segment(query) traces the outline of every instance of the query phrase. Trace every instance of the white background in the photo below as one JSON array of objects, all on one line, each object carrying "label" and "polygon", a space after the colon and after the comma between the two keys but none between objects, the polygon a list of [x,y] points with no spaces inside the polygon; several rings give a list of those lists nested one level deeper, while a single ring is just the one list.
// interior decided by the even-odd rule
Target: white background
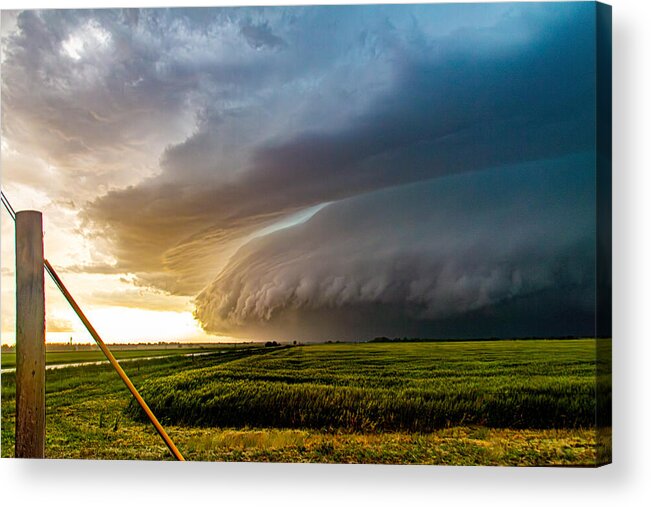
[{"label": "white background", "polygon": [[[651,314],[651,279],[649,275],[651,216],[650,104],[651,18],[648,0],[612,0],[614,41],[613,72],[614,89],[613,232],[614,338],[613,342],[614,398],[614,464],[600,469],[531,469],[458,467],[262,464],[230,463],[117,462],[0,460],[0,503],[5,506],[42,504],[46,506],[71,505],[226,505],[363,505],[546,506],[589,506],[651,505],[651,374],[651,336],[648,325]],[[238,5],[244,1],[94,0],[85,2],[61,0],[53,2],[0,0],[0,8],[160,6],[191,5]],[[281,2],[252,0],[253,5],[301,3],[285,0]]]}]

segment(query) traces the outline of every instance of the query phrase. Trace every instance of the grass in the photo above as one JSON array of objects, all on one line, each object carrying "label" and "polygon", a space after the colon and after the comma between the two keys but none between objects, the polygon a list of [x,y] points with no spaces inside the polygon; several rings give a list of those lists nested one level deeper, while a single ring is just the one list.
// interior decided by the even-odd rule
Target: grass
[{"label": "grass", "polygon": [[[201,388],[201,379],[212,379],[203,386],[213,390],[215,379],[237,377],[247,382],[274,382],[289,386],[315,385],[367,389],[394,389],[435,388],[437,377],[454,400],[464,380],[488,392],[500,384],[526,390],[527,385],[540,385],[541,377],[562,377],[562,385],[589,383],[594,367],[594,339],[572,342],[541,341],[444,344],[381,344],[319,345],[281,349],[229,350],[223,354],[193,357],[174,356],[122,365],[152,406],[159,402],[153,388],[186,376],[190,393]],[[277,427],[241,420],[229,425],[216,426],[168,420],[165,428],[188,460],[313,462],[332,463],[393,463],[471,465],[557,465],[592,466],[597,461],[597,432],[593,424],[550,428],[528,427],[492,427],[467,420],[429,431],[371,428],[363,430],[329,424],[323,427]],[[56,458],[160,460],[172,457],[150,424],[131,416],[130,396],[115,373],[106,364],[47,371],[47,419],[46,458]],[[14,444],[15,374],[6,372],[2,377],[2,457],[12,457]],[[170,417],[164,406],[157,405],[155,412],[164,419]],[[241,406],[249,404],[251,391],[242,391]],[[219,403],[213,400],[211,411]]]},{"label": "grass", "polygon": [[[159,418],[167,423],[198,426],[300,428],[355,432],[427,432],[452,426],[473,425],[500,428],[579,428],[595,426],[596,396],[595,340],[542,341],[337,344],[287,348],[270,354],[249,356],[236,361],[157,378],[143,385],[142,392]],[[133,417],[141,414],[139,407],[133,402],[128,411]],[[608,390],[604,385],[601,400],[609,407]]]},{"label": "grass", "polygon": [[[82,367],[46,370],[46,458],[131,459],[168,459],[167,449],[149,423],[137,423],[125,416],[124,411],[130,401],[130,394],[110,365],[90,365]],[[222,354],[190,357],[175,354],[165,358],[123,363],[123,368],[138,388],[146,380],[162,375],[167,375],[180,370],[217,364],[238,358],[247,353],[245,350],[230,350]],[[15,438],[15,373],[2,373],[2,394],[1,457],[12,457]]]}]

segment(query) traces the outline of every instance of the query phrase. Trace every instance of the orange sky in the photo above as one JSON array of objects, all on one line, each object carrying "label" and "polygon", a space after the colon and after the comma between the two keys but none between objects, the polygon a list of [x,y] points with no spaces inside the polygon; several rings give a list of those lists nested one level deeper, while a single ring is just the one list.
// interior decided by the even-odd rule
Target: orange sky
[{"label": "orange sky", "polygon": [[[73,273],[61,269],[59,274],[104,340],[112,343],[174,341],[232,341],[236,339],[205,334],[192,315],[191,298],[168,295],[142,288],[135,290],[118,275]],[[71,337],[74,343],[90,343],[92,339],[52,281],[46,275],[46,302],[47,342],[68,342]],[[13,222],[3,208],[2,213],[2,297],[0,303],[2,314],[2,344],[15,344],[15,267]],[[83,238],[69,231],[56,230],[55,225],[44,212],[45,232],[44,246],[46,255],[55,266],[63,264],[60,259],[81,257],[87,246]],[[38,209],[37,203],[33,202],[31,207]]]}]

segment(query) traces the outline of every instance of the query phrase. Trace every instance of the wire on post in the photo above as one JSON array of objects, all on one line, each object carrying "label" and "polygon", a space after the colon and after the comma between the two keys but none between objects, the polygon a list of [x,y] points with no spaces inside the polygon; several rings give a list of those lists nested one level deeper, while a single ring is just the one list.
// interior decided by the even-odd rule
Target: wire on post
[{"label": "wire on post", "polygon": [[16,219],[16,214],[14,210],[3,191],[0,191],[0,194],[2,203],[5,207],[11,217],[15,222]]}]

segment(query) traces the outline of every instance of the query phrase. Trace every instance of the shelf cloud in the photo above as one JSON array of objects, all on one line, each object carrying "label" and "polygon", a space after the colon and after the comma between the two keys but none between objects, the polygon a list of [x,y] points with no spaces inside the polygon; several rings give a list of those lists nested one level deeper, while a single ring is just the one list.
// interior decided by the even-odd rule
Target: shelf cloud
[{"label": "shelf cloud", "polygon": [[[594,279],[594,184],[590,182],[592,157],[585,155],[499,169],[481,174],[466,174],[383,190],[331,204],[303,224],[274,233],[250,242],[237,253],[217,278],[197,298],[196,315],[209,331],[228,333],[246,332],[273,338],[290,335],[302,339],[343,337],[368,339],[379,333],[410,333],[429,338],[443,321],[464,319],[484,336],[518,334],[525,319],[529,335],[544,335],[551,318],[577,333],[591,318],[595,298]],[[503,312],[520,308],[507,323],[496,321],[495,308]],[[468,333],[456,322],[448,336]]]}]

